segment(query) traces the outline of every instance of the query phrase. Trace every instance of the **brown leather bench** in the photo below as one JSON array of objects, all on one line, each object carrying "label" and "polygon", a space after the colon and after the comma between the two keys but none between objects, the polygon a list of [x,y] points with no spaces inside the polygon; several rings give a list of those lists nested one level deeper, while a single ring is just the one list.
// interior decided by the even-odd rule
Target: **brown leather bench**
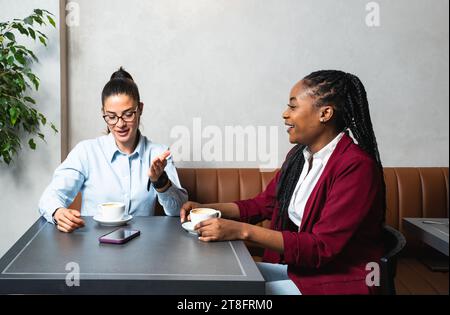
[{"label": "brown leather bench", "polygon": [[[438,168],[392,168],[388,167],[384,169],[387,193],[387,200],[386,223],[399,230],[404,234],[408,242],[407,246],[398,262],[396,282],[397,294],[448,294],[448,272],[434,272],[427,268],[419,259],[425,256],[438,254],[408,234],[403,228],[402,217],[448,217],[449,202],[448,167]],[[179,168],[178,172],[181,184],[189,193],[189,200],[205,203],[228,202],[236,200],[252,198],[264,189],[276,172],[262,172],[258,169],[209,169],[201,168],[197,169]],[[260,260],[261,250],[250,248],[255,260]],[[159,204],[156,210],[157,215],[164,214]],[[74,206],[79,209],[79,195]],[[267,226],[269,222],[263,222],[263,226]]]},{"label": "brown leather bench", "polygon": [[[412,237],[403,229],[402,217],[448,217],[449,202],[448,197],[448,167],[442,168],[398,168],[384,168],[387,196],[386,223],[402,232],[408,241],[408,245],[398,262],[396,282],[397,294],[448,294],[448,272],[433,272],[422,263],[419,258],[429,255],[438,254]],[[273,177],[276,172],[261,172],[257,169],[177,169],[182,185],[189,191],[189,199],[202,203],[227,202],[243,199],[251,198],[263,190]],[[251,248],[255,260],[260,260],[261,251]],[[268,226],[268,221],[262,224]]]}]

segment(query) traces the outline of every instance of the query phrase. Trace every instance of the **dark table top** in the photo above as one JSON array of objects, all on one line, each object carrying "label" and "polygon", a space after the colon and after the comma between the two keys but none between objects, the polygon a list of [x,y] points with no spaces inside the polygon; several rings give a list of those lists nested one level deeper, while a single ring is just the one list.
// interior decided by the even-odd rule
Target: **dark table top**
[{"label": "dark table top", "polygon": [[404,227],[424,242],[434,248],[438,250],[444,254],[448,256],[449,254],[449,218],[404,218]]},{"label": "dark table top", "polygon": [[[141,235],[125,244],[120,245],[99,243],[97,238],[117,228],[101,226],[90,217],[85,217],[86,226],[71,233],[61,233],[41,217],[8,252],[0,259],[0,293],[123,294],[264,294],[264,281],[243,242],[239,241],[230,241],[206,243],[198,240],[196,236],[188,233],[182,228],[178,218],[168,217],[135,217],[126,227],[141,230]],[[80,286],[67,286],[66,281],[68,275],[79,269]]]}]

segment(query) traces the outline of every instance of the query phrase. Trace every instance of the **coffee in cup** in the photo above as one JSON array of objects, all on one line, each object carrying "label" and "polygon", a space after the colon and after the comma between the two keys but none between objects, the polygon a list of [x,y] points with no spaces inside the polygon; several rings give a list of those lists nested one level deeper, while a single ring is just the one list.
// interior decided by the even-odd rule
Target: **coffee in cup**
[{"label": "coffee in cup", "polygon": [[100,215],[103,220],[110,221],[114,221],[122,219],[122,218],[125,213],[125,204],[118,202],[105,202],[107,203],[103,203],[98,206],[99,212]]},{"label": "coffee in cup", "polygon": [[210,208],[195,208],[190,211],[190,219],[191,221],[194,226],[200,222],[208,219],[215,218],[220,218],[222,213],[218,210]]}]

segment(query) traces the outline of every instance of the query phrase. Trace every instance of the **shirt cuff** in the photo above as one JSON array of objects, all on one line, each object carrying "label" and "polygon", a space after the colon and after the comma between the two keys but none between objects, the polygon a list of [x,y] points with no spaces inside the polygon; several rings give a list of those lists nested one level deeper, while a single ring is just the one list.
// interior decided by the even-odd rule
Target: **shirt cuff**
[{"label": "shirt cuff", "polygon": [[245,206],[246,202],[241,200],[239,201],[233,201],[233,203],[234,203],[238,206],[240,219],[241,222],[248,222],[248,212]]},{"label": "shirt cuff", "polygon": [[300,251],[299,247],[298,236],[298,232],[284,231],[282,231],[283,242],[284,246],[284,259],[287,264],[291,264],[295,265],[299,264],[299,251]]},{"label": "shirt cuff", "polygon": [[54,224],[53,217],[54,212],[59,208],[65,207],[65,206],[56,200],[50,200],[46,202],[44,202],[40,203],[45,205],[44,206],[40,205],[40,212],[45,219],[50,223]]},{"label": "shirt cuff", "polygon": [[167,190],[163,192],[159,192],[155,190],[157,194],[160,203],[163,207],[165,214],[169,216],[179,216],[179,212],[181,207],[183,203],[187,201],[187,194],[185,190],[176,186],[172,181],[170,186]]},{"label": "shirt cuff", "polygon": [[155,187],[155,190],[159,198],[160,196],[161,200],[166,200],[166,198],[171,198],[169,197],[173,196],[173,190],[174,186],[176,188],[172,182],[170,182],[170,186],[163,192],[159,192]]}]

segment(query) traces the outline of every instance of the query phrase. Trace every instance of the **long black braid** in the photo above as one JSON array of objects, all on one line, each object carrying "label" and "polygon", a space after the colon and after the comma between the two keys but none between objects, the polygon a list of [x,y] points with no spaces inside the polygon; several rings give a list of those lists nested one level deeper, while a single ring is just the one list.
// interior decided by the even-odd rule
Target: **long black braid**
[{"label": "long black braid", "polygon": [[[369,107],[365,89],[362,83],[358,77],[352,74],[336,70],[320,70],[312,73],[305,77],[302,81],[308,91],[316,100],[315,105],[319,107],[328,104],[334,104],[336,119],[336,127],[339,131],[351,132],[357,143],[361,148],[374,158],[380,170],[382,183],[383,195],[385,196],[385,184],[382,174],[383,170],[376,139],[373,129],[369,111]],[[279,212],[276,220],[275,227],[282,230],[286,229],[289,203],[305,162],[303,154],[304,145],[298,144],[290,153],[282,167],[280,179],[277,186],[277,199],[279,206]],[[384,196],[383,198],[384,210],[386,207],[386,202]]]}]

